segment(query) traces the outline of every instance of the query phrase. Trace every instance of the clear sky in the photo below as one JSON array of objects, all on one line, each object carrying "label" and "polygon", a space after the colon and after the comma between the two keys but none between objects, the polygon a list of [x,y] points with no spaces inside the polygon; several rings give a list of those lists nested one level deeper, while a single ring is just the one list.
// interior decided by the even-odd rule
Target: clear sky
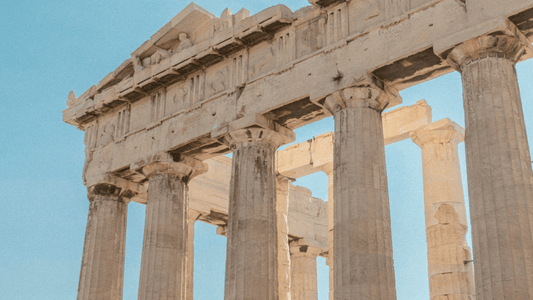
[{"label": "clear sky", "polygon": [[[130,53],[190,3],[178,0],[92,1],[72,1],[60,0],[38,1],[19,0],[3,3],[0,15],[0,132],[0,299],[70,300],[76,297],[89,201],[81,177],[84,160],[83,132],[63,122],[61,111],[66,108],[67,95],[71,89],[79,96],[129,57]],[[424,218],[421,150],[409,139],[386,147],[397,293],[399,300],[429,299]],[[197,222],[195,258],[195,299],[223,300],[226,237],[215,235],[215,227]],[[448,117],[464,127],[464,118],[460,75],[456,72],[400,92],[406,106],[424,98],[433,109],[433,121]],[[129,203],[124,288],[124,300],[136,299],[138,284],[144,223],[144,205]],[[529,61],[518,64],[517,69],[529,138],[533,129],[533,63]],[[227,6],[235,13],[244,6],[254,14],[279,2],[262,0],[246,1],[216,1],[200,0],[195,2],[218,16]],[[329,118],[297,130],[297,143],[333,130],[333,119]],[[295,184],[309,187],[315,196],[327,200],[327,177],[321,173],[298,180]],[[319,259],[319,299],[327,300],[328,270],[324,259]],[[307,0],[279,0],[294,11],[308,4]],[[464,189],[467,196],[464,144],[459,145]]]}]

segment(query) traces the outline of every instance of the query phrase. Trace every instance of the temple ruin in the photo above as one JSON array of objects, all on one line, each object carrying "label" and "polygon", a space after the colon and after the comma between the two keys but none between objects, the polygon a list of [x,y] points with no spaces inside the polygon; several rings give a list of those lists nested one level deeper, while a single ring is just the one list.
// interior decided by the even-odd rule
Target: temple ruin
[{"label": "temple ruin", "polygon": [[[316,300],[316,256],[324,256],[330,269],[330,300],[361,299],[386,300],[396,299],[390,216],[384,146],[409,138],[421,148],[428,255],[430,300],[465,299],[474,300],[533,299],[533,175],[515,67],[516,63],[533,57],[533,0],[403,0],[385,1],[309,0],[310,5],[293,12],[284,5],[273,6],[252,16],[245,8],[234,14],[227,9],[218,18],[192,2],[136,50],[120,66],[80,96],[70,93],[62,119],[85,132],[86,157],[83,178],[90,204],[77,299],[122,299],[127,209],[130,200],[147,205],[138,299],[192,299],[193,282],[194,224],[197,220],[217,226],[217,233],[228,237],[224,300]],[[461,72],[466,124],[464,129],[449,119],[432,120],[431,109],[423,99],[412,106],[403,106],[399,91],[454,71]],[[336,130],[278,151],[278,147],[295,141],[294,129],[333,115]],[[308,189],[293,185],[292,180],[320,171],[328,175],[328,202],[313,197]],[[464,140],[466,149],[472,240],[472,252],[465,238],[468,227],[457,147]]]}]

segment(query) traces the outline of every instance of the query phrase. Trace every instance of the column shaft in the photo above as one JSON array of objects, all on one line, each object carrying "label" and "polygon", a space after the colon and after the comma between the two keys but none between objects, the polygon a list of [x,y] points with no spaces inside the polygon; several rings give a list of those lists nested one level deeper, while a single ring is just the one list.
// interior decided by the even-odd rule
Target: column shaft
[{"label": "column shaft", "polygon": [[467,223],[463,191],[457,147],[457,144],[463,140],[462,128],[448,119],[444,119],[412,132],[411,137],[422,149],[422,154],[424,185],[424,200],[428,255],[428,263],[430,299],[437,300],[449,298],[458,299],[475,299],[474,283],[471,253],[466,241]]},{"label": "column shaft", "polygon": [[381,111],[375,107],[380,90],[368,88],[351,88],[343,91],[344,108],[335,110],[334,185],[335,200],[334,205],[334,266],[335,276],[334,280],[335,300],[356,299],[391,300],[396,299],[388,193]]},{"label": "column shaft", "polygon": [[297,245],[295,246],[291,246],[291,260],[292,278],[291,282],[292,296],[292,300],[318,300],[317,279],[317,257],[321,251],[316,248],[303,245]]},{"label": "column shaft", "polygon": [[187,243],[187,217],[188,213],[187,190],[187,184],[174,174],[164,173],[157,173],[149,176],[148,200],[146,211],[146,217],[139,289],[139,299],[145,300],[154,299],[171,299],[182,300],[184,295]]},{"label": "column shaft", "polygon": [[478,299],[488,300],[495,299],[533,299],[533,238],[532,233],[533,215],[533,194],[531,161],[516,73],[515,64],[523,51],[517,38],[509,36],[485,36],[466,42],[451,52],[448,59],[458,65],[462,75],[466,130],[465,141],[475,268],[476,291]]},{"label": "column shaft", "polygon": [[119,196],[120,188],[105,184],[95,186],[90,193],[90,202],[88,218],[77,299],[82,300],[96,300],[103,299],[118,300],[122,299],[124,266],[127,212],[127,205],[129,201]]},{"label": "column shaft", "polygon": [[277,201],[276,205],[278,228],[278,267],[279,295],[279,300],[291,300],[291,266],[288,231],[289,233],[288,222],[289,196],[290,182],[288,178],[278,176],[277,181]]},{"label": "column shaft", "polygon": [[278,146],[273,140],[276,132],[268,129],[252,128],[234,131],[227,136],[233,152],[232,176],[230,189],[225,289],[225,300],[242,300],[246,299],[263,300],[278,300],[278,228],[276,210],[275,152]]}]

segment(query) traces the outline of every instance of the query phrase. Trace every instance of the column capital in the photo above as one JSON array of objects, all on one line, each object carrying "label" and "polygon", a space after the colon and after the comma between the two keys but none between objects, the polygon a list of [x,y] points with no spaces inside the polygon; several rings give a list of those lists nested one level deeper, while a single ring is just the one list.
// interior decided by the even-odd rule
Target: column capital
[{"label": "column capital", "polygon": [[250,114],[231,122],[231,123],[216,127],[211,133],[211,138],[220,140],[233,149],[235,146],[244,144],[257,143],[278,147],[281,145],[295,141],[295,133],[291,130],[259,114]]},{"label": "column capital", "polygon": [[321,249],[311,246],[305,244],[300,240],[293,241],[289,243],[290,250],[290,254],[293,255],[302,255],[312,257],[318,257],[321,252]]},{"label": "column capital", "polygon": [[338,80],[333,83],[329,83],[310,92],[310,101],[327,109],[332,114],[340,110],[351,107],[367,107],[381,112],[387,107],[396,105],[402,103],[402,98],[397,90],[372,74],[366,73],[359,73],[346,76],[342,76]]},{"label": "column capital", "polygon": [[232,149],[239,147],[243,147],[255,145],[262,145],[272,147],[276,149],[280,146],[286,143],[286,138],[281,134],[274,130],[268,128],[254,127],[246,128],[239,129],[229,132],[225,136],[225,140],[228,145]]},{"label": "column capital", "polygon": [[464,42],[455,47],[449,54],[446,59],[449,65],[458,71],[462,71],[463,67],[477,60],[488,57],[492,57],[505,58],[515,63],[519,61],[522,56],[526,54],[527,50],[530,45],[525,44],[519,37],[502,34],[500,35],[480,36]]},{"label": "column capital", "polygon": [[166,152],[162,152],[151,156],[147,157],[136,162],[131,165],[129,169],[140,169],[143,174],[148,178],[156,174],[171,174],[176,176],[185,182],[189,182],[194,177],[207,172],[208,166],[201,161],[190,157],[174,153],[170,154]]},{"label": "column capital", "polygon": [[332,162],[325,164],[321,169],[321,171],[325,173],[328,177],[332,175],[334,170],[333,162]]},{"label": "column capital", "polygon": [[294,182],[295,180],[295,179],[282,175],[278,173],[276,176],[277,188],[279,190],[287,191],[289,189],[290,183]]},{"label": "column capital", "polygon": [[89,201],[93,201],[96,196],[107,196],[109,200],[120,201],[125,203],[129,203],[133,197],[135,197],[139,192],[135,189],[131,188],[128,184],[122,181],[127,181],[121,178],[116,177],[111,175],[106,175],[107,180],[103,180],[96,184],[87,187],[88,197]]},{"label": "column capital", "polygon": [[464,139],[464,129],[460,126],[454,122],[447,118],[445,118],[418,129],[410,132],[410,136],[413,142],[417,144],[421,149],[428,145],[437,144],[451,143],[456,144],[461,143]]}]

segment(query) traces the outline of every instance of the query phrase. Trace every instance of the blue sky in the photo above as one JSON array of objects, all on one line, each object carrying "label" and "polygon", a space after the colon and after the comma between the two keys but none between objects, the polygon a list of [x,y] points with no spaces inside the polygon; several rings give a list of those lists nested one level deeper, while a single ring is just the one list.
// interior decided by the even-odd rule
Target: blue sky
[{"label": "blue sky", "polygon": [[[175,0],[143,1],[34,1],[21,0],[4,3],[0,12],[0,127],[0,299],[73,300],[76,296],[89,201],[81,177],[84,159],[83,132],[62,122],[62,110],[66,108],[67,95],[71,89],[79,96],[130,56],[132,52],[190,2]],[[386,151],[396,276],[396,287],[399,300],[429,299],[425,235],[421,156],[419,147],[407,140],[386,147]],[[214,226],[197,222],[195,258],[195,299],[223,299],[226,238],[216,235]],[[464,127],[464,118],[460,75],[455,72],[401,92],[405,106],[424,98],[433,107],[433,121],[448,117]],[[132,202],[129,206],[124,287],[124,300],[136,299],[138,284],[144,223],[144,206]],[[533,128],[533,63],[529,61],[516,66],[530,141]],[[278,3],[270,1],[214,1],[200,0],[195,2],[218,16],[228,6],[234,13],[245,6],[253,14]],[[297,130],[297,143],[333,130],[333,119],[329,118]],[[315,196],[327,200],[327,177],[322,173],[300,179],[295,183],[310,188]],[[319,299],[327,300],[328,277],[324,259],[319,259]],[[468,197],[463,143],[459,147],[464,188]],[[284,1],[293,11],[308,4],[307,0]]]}]

